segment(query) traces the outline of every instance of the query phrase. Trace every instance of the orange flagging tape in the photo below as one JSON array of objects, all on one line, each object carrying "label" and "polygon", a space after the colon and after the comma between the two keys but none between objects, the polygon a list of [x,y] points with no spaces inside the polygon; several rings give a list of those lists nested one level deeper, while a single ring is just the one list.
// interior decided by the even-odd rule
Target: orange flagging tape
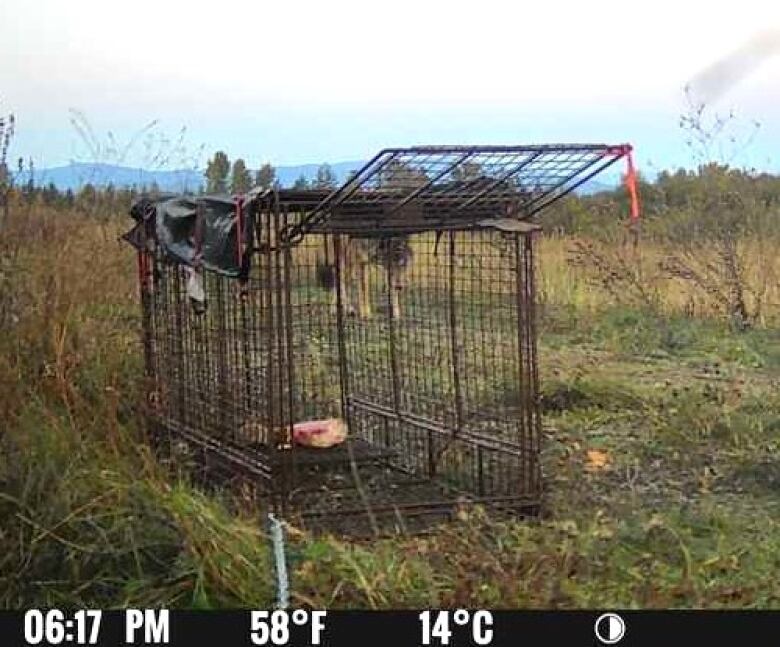
[{"label": "orange flagging tape", "polygon": [[637,176],[633,160],[632,152],[629,150],[626,157],[627,161],[627,173],[625,179],[626,187],[629,193],[630,199],[630,215],[632,223],[638,221],[640,217],[640,209],[637,184]]}]

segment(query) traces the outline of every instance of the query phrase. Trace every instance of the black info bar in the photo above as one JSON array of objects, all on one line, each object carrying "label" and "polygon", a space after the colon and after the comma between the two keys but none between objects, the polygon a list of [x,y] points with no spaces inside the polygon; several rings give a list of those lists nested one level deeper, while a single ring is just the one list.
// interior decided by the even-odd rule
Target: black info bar
[{"label": "black info bar", "polygon": [[331,611],[312,609],[278,610],[269,609],[210,611],[151,609],[102,610],[96,609],[48,609],[0,612],[0,646],[96,645],[100,646],[151,645],[193,646],[197,645],[240,646],[322,646],[465,647],[469,646],[514,647],[521,645],[619,645],[624,646],[693,645],[702,644],[775,643],[780,632],[780,612],[708,611],[626,611],[622,610],[520,611],[469,609],[382,611]]}]

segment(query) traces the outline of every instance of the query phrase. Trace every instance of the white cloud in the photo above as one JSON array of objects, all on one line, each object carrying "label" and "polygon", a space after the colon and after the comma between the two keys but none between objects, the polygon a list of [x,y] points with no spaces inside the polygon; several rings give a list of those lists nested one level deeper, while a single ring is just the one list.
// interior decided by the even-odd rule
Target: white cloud
[{"label": "white cloud", "polygon": [[39,0],[35,2],[4,0],[3,61],[11,60],[11,78],[22,84],[44,79],[79,95],[142,83],[158,84],[161,96],[173,100],[191,84],[201,88],[243,85],[242,93],[273,100],[282,97],[313,102],[332,101],[551,100],[652,93],[681,85],[695,73],[774,20],[780,25],[780,10],[763,0],[736,2],[628,2],[568,3],[398,1],[385,3],[345,0],[325,2],[195,2],[139,0],[121,3],[90,0]]},{"label": "white cloud", "polygon": [[[674,111],[680,103],[680,89],[693,76],[767,26],[780,25],[780,4],[759,0],[695,2],[682,0],[575,2],[475,2],[408,0],[379,3],[354,0],[260,2],[152,0],[109,2],[102,0],[4,0],[0,11],[0,96],[20,114],[45,121],[73,106],[124,123],[140,124],[152,117],[179,118],[186,123],[246,119],[251,114],[288,108],[311,113],[323,105],[352,111],[364,109],[376,114],[457,108],[477,114],[514,108],[525,114],[609,109]],[[780,85],[780,60],[767,64],[722,100],[744,103],[768,111],[771,107],[764,95]]]}]

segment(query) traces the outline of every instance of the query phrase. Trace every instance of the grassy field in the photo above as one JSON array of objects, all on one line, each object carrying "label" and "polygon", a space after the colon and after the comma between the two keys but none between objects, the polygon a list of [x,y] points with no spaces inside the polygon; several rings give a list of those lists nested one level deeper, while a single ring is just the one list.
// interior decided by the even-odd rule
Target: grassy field
[{"label": "grassy field", "polygon": [[[547,492],[544,518],[529,523],[497,521],[476,510],[429,536],[356,543],[290,532],[293,601],[328,607],[490,606],[501,607],[763,607],[780,605],[780,462],[780,332],[776,328],[774,272],[757,250],[750,281],[766,286],[766,305],[754,329],[734,333],[719,315],[717,308],[675,280],[662,278],[655,270],[662,250],[642,244],[639,276],[617,279],[619,290],[596,286],[587,272],[566,262],[576,242],[564,237],[540,242],[541,349]],[[0,606],[65,605],[81,606],[164,605],[207,608],[231,605],[271,605],[275,595],[268,543],[255,510],[221,495],[200,492],[182,475],[157,462],[145,445],[135,410],[141,359],[134,256],[116,237],[127,226],[124,217],[99,223],[74,213],[49,212],[37,206],[15,207],[0,242]],[[653,298],[643,299],[631,286],[637,277]],[[615,245],[603,253],[634,254]]]}]

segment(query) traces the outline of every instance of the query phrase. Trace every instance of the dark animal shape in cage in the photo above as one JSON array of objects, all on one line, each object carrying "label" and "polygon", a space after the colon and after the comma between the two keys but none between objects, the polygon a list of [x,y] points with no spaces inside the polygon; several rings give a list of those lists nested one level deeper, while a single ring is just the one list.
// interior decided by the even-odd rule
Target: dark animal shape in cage
[{"label": "dark animal shape in cage", "polygon": [[[364,318],[371,316],[374,309],[371,298],[370,279],[371,265],[383,269],[389,278],[391,290],[390,308],[392,316],[398,319],[401,315],[401,304],[400,292],[404,289],[406,273],[413,259],[413,252],[407,236],[398,236],[382,238],[362,238],[348,235],[342,242],[337,260],[332,237],[325,242],[325,256],[317,266],[317,276],[319,284],[324,288],[330,290],[332,295],[332,307],[336,310],[339,298],[337,290],[341,292],[340,297],[346,313]],[[337,264],[341,269],[342,280],[338,281],[336,270]]]},{"label": "dark animal shape in cage", "polygon": [[458,505],[478,502],[517,512],[532,512],[540,506],[540,424],[535,312],[534,214],[630,152],[628,146],[560,145],[550,146],[425,147],[384,150],[336,191],[282,189],[254,192],[240,198],[167,198],[140,202],[133,211],[137,227],[125,238],[138,248],[149,416],[153,430],[195,449],[210,474],[244,479],[279,512],[303,524],[350,532],[413,531],[447,518]]}]

